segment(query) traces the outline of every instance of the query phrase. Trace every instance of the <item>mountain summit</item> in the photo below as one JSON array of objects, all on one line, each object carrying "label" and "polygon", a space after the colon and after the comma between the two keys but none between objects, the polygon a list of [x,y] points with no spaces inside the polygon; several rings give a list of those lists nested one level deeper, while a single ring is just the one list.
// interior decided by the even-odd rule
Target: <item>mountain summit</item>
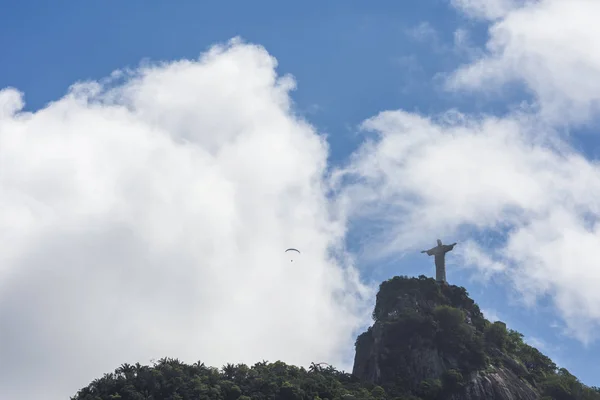
[{"label": "mountain summit", "polygon": [[469,400],[600,399],[600,390],[593,388],[587,388],[565,369],[559,369],[551,360],[536,349],[524,343],[522,334],[508,329],[502,321],[492,323],[485,319],[478,306],[468,295],[465,288],[438,282],[422,275],[418,278],[395,277],[381,284],[373,314],[374,324],[357,339],[353,375],[362,381],[381,385],[391,397],[408,398],[413,395],[423,399]]}]

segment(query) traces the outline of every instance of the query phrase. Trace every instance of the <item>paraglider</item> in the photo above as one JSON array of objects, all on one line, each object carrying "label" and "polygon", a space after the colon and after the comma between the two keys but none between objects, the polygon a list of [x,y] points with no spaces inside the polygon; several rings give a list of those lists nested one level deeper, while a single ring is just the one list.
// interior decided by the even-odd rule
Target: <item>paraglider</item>
[{"label": "paraglider", "polygon": [[[288,249],[284,251],[286,252],[285,253],[292,251],[290,252],[298,252],[296,253],[301,254],[299,250],[294,248],[288,248]],[[290,260],[290,262],[293,262],[294,261],[294,257],[293,256]]]}]

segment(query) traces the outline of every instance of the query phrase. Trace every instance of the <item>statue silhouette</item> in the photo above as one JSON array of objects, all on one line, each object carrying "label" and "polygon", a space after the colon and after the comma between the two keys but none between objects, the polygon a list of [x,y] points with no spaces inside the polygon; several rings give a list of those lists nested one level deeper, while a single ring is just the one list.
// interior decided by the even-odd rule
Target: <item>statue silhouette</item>
[{"label": "statue silhouette", "polygon": [[437,239],[437,246],[430,249],[421,251],[421,253],[427,253],[428,256],[435,255],[436,277],[436,281],[441,282],[446,282],[445,259],[445,254],[452,250],[457,243],[454,243],[450,245],[443,245],[440,239]]}]

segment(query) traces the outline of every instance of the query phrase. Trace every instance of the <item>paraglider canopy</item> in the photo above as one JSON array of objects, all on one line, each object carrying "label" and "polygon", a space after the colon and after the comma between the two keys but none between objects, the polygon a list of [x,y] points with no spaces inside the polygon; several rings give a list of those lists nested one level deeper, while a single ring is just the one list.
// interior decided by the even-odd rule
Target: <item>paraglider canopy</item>
[{"label": "paraglider canopy", "polygon": [[298,253],[298,255],[301,254],[299,250],[294,248],[287,248],[289,249],[285,250],[285,253],[291,252],[290,257],[290,262],[293,262],[295,257],[297,257],[297,255],[294,255],[294,252]]}]

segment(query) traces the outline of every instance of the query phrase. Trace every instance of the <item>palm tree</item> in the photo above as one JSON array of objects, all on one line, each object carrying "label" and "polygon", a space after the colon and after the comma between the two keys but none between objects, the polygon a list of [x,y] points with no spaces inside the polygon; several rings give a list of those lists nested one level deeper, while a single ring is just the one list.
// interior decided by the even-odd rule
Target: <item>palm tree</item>
[{"label": "palm tree", "polygon": [[235,375],[236,369],[235,365],[230,363],[227,363],[223,368],[222,366],[222,371],[225,378],[231,380],[233,379]]}]

